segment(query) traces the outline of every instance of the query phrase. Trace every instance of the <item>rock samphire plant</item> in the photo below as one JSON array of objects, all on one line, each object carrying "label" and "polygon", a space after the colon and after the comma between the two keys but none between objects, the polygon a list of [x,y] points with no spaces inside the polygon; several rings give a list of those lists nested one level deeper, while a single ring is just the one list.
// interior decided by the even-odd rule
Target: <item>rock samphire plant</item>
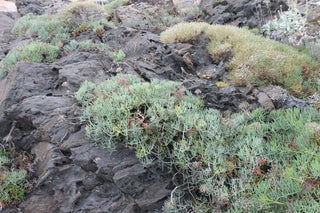
[{"label": "rock samphire plant", "polygon": [[163,212],[308,212],[315,212],[320,209],[319,181],[320,177],[320,115],[318,109],[293,109],[273,111],[265,111],[261,109],[257,109],[250,113],[242,114],[235,114],[230,117],[222,117],[218,110],[212,109],[204,109],[201,100],[185,90],[181,84],[175,82],[154,80],[150,83],[140,81],[135,75],[118,75],[98,85],[85,81],[77,93],[76,98],[82,105],[84,110],[82,119],[86,122],[86,131],[88,136],[103,146],[113,151],[119,143],[123,143],[127,146],[135,149],[137,157],[144,163],[157,162],[172,169],[176,176],[175,186],[168,201],[164,205]]},{"label": "rock samphire plant", "polygon": [[244,86],[248,83],[259,86],[264,85],[276,85],[283,86],[290,94],[304,98],[312,94],[319,89],[318,78],[319,80],[320,67],[319,63],[312,59],[312,57],[299,51],[292,47],[279,42],[266,39],[247,30],[233,26],[225,25],[210,25],[206,23],[201,23],[196,22],[192,23],[181,23],[174,26],[161,33],[160,38],[163,43],[171,43],[186,42],[197,38],[201,33],[210,39],[207,49],[213,60],[217,63],[221,61],[226,62],[226,68],[231,71],[229,78],[232,83],[236,86]]}]

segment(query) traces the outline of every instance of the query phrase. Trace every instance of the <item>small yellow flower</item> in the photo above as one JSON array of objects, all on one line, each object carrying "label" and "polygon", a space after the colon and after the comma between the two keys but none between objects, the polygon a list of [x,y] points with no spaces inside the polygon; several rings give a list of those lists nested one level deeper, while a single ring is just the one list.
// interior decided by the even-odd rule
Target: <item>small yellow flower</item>
[{"label": "small yellow flower", "polygon": [[316,20],[318,21],[316,22],[320,24],[320,20]]},{"label": "small yellow flower", "polygon": [[282,4],[280,4],[280,7],[282,7]]}]

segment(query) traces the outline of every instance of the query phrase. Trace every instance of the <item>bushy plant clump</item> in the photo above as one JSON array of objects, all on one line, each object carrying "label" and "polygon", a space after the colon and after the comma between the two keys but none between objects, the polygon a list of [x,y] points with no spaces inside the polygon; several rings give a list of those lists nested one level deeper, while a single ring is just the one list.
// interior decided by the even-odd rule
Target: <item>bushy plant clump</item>
[{"label": "bushy plant clump", "polygon": [[0,78],[2,78],[6,76],[15,64],[21,61],[22,61],[23,57],[22,58],[21,48],[17,47],[15,48],[13,48],[1,62],[0,60]]},{"label": "bushy plant clump", "polygon": [[301,14],[297,8],[296,3],[292,3],[288,11],[283,12],[281,6],[278,12],[278,16],[276,16],[262,27],[261,30],[266,37],[288,44],[306,51],[316,59],[320,62],[320,35],[319,31],[316,26],[308,23],[305,17]]},{"label": "bushy plant clump", "polygon": [[[160,159],[164,159],[169,154],[167,145],[175,140],[176,134],[176,129],[179,129],[180,123],[178,116],[195,110],[201,105],[201,101],[190,94],[183,96],[184,90],[178,83],[153,81],[151,84],[147,83],[141,83],[139,79],[134,76],[126,75],[109,80],[102,84],[97,86],[89,82],[85,82],[78,92],[76,96],[86,109],[85,110],[83,119],[88,119],[87,134],[109,148],[114,150],[117,141],[125,140],[131,146],[135,147],[138,158],[146,162],[150,162],[155,155]],[[169,131],[164,132],[160,131],[163,127]],[[106,117],[100,120],[100,116]]]},{"label": "bushy plant clump", "polygon": [[225,118],[215,109],[203,109],[201,100],[188,92],[178,83],[154,80],[150,83],[142,83],[137,77],[130,75],[120,75],[98,85],[85,81],[77,93],[76,97],[83,106],[84,112],[82,119],[87,122],[86,131],[88,136],[100,144],[113,150],[118,142],[124,142],[127,146],[135,148],[137,157],[144,163],[149,163],[155,161],[168,166],[182,176],[164,207],[164,212],[214,212],[218,211],[241,212],[313,212],[320,208],[319,200],[320,156],[319,150],[320,140],[320,112],[315,109],[302,110],[298,109],[281,110],[271,112],[257,109],[251,113],[243,114],[236,114],[231,117]]},{"label": "bushy plant clump", "polygon": [[75,51],[75,50],[86,51],[97,50],[108,53],[109,51],[109,46],[103,43],[93,43],[92,40],[87,40],[80,42],[79,42],[75,40],[71,40],[68,44],[64,46],[64,50],[69,53]]},{"label": "bushy plant clump", "polygon": [[18,20],[13,29],[12,32],[14,35],[21,36],[38,37],[40,41],[50,43],[55,45],[59,42],[62,42],[66,40],[70,37],[70,29],[62,25],[60,20],[59,20],[54,16],[50,16],[46,14],[39,16],[32,14],[27,14]]},{"label": "bushy plant clump", "polygon": [[121,50],[116,51],[118,50],[114,50],[113,54],[113,58],[114,62],[120,62],[124,60],[126,56],[126,54],[122,51],[124,50],[119,49]]},{"label": "bushy plant clump", "polygon": [[13,34],[20,37],[24,37],[26,36],[36,41],[30,44],[24,44],[12,49],[0,63],[0,78],[5,77],[15,64],[21,61],[27,61],[41,63],[46,62],[51,63],[58,57],[60,50],[65,50],[65,54],[77,49],[81,51],[86,51],[97,50],[109,53],[108,46],[103,43],[94,43],[90,40],[79,42],[75,40],[68,41],[71,36],[75,37],[79,36],[82,32],[89,31],[93,31],[98,37],[102,38],[105,35],[104,26],[111,24],[105,19],[105,12],[101,6],[92,2],[76,2],[69,5],[68,7],[57,14],[51,15],[46,15],[48,14],[38,16],[33,14],[28,14],[17,21],[12,31]]},{"label": "bushy plant clump", "polygon": [[63,10],[57,14],[57,18],[60,19],[64,26],[72,30],[72,31],[79,27],[81,24],[86,23],[88,24],[92,22],[98,21],[104,18],[106,14],[105,13],[104,9],[99,5],[92,2],[73,2],[67,7]]},{"label": "bushy plant clump", "polygon": [[291,7],[290,10],[283,12],[281,8],[278,14],[278,18],[277,16],[272,20],[268,22],[263,26],[261,30],[265,33],[267,37],[295,46],[295,45],[300,46],[304,41],[304,40],[308,39],[307,30],[307,23],[305,18],[298,11],[297,7]]},{"label": "bushy plant clump", "polygon": [[10,162],[11,161],[10,157],[8,153],[2,152],[0,149],[0,172],[1,170],[0,177],[0,209],[4,208],[8,205],[22,201],[24,198],[25,188],[24,184],[26,180],[26,171],[23,170],[19,171],[3,171],[3,165]]},{"label": "bushy plant clump", "polygon": [[55,61],[59,54],[59,52],[60,48],[57,46],[48,44],[48,43],[37,42],[33,42],[23,47],[21,51],[22,55],[22,60],[24,61],[42,63],[51,63]]},{"label": "bushy plant clump", "polygon": [[104,8],[106,12],[107,15],[111,16],[115,8],[116,9],[118,7],[122,6],[128,3],[130,1],[128,0],[116,0],[112,1],[104,6]]},{"label": "bushy plant clump", "polygon": [[26,45],[22,45],[15,48],[10,51],[6,57],[0,63],[0,77],[2,77],[6,76],[10,69],[17,63],[23,61],[29,62],[46,63],[50,63],[55,61],[59,54],[59,52],[60,48],[57,46],[48,44],[48,43],[37,42],[33,42],[31,43]]},{"label": "bushy plant clump", "polygon": [[319,78],[320,65],[308,55],[301,53],[294,48],[276,41],[268,40],[252,33],[247,30],[232,26],[212,25],[205,23],[181,23],[174,26],[161,33],[160,38],[163,43],[185,42],[195,38],[200,34],[204,34],[212,41],[208,44],[207,49],[213,60],[218,63],[221,61],[227,61],[226,66],[231,72],[229,77],[232,83],[236,86],[244,86],[248,83],[255,85],[277,85],[285,87],[292,95],[304,98],[314,93],[319,87],[316,82]]}]

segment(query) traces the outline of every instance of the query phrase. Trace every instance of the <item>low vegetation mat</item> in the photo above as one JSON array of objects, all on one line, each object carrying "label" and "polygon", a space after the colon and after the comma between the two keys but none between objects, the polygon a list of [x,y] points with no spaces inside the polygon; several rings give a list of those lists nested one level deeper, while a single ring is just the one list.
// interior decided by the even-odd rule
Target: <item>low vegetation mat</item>
[{"label": "low vegetation mat", "polygon": [[4,165],[12,163],[12,159],[9,153],[4,152],[0,149],[0,210],[5,207],[9,205],[17,203],[23,200],[25,195],[26,188],[24,185],[26,181],[26,177],[27,173],[25,170],[19,170],[13,171],[9,170],[7,166]]},{"label": "low vegetation mat", "polygon": [[211,212],[215,211],[236,212],[316,212],[320,207],[319,201],[320,197],[319,183],[320,177],[320,112],[316,109],[294,109],[271,111],[257,109],[250,113],[235,114],[230,117],[223,117],[217,109],[204,109],[201,100],[187,91],[178,83],[167,81],[154,80],[150,83],[140,81],[135,75],[118,75],[98,85],[85,81],[77,93],[76,98],[82,105],[84,110],[82,119],[87,123],[86,128],[87,135],[95,141],[111,150],[115,150],[117,143],[124,143],[129,147],[134,148],[137,156],[143,163],[157,162],[172,169],[176,178],[176,186],[171,193],[171,197],[164,205],[164,212]]}]

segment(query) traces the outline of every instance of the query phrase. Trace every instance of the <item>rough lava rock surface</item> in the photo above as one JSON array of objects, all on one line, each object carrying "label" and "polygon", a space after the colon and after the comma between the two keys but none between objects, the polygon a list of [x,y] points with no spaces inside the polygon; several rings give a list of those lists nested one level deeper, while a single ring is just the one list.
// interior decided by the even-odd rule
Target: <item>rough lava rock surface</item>
[{"label": "rough lava rock surface", "polygon": [[212,0],[201,0],[200,6],[199,6],[204,15],[203,19],[207,22],[211,24],[230,24],[238,26],[249,26],[250,28],[261,27],[265,22],[273,17],[277,12],[280,8],[280,5],[282,5],[282,10],[285,11],[288,9],[288,5],[285,2],[285,0],[236,0],[218,0],[220,1]]}]

